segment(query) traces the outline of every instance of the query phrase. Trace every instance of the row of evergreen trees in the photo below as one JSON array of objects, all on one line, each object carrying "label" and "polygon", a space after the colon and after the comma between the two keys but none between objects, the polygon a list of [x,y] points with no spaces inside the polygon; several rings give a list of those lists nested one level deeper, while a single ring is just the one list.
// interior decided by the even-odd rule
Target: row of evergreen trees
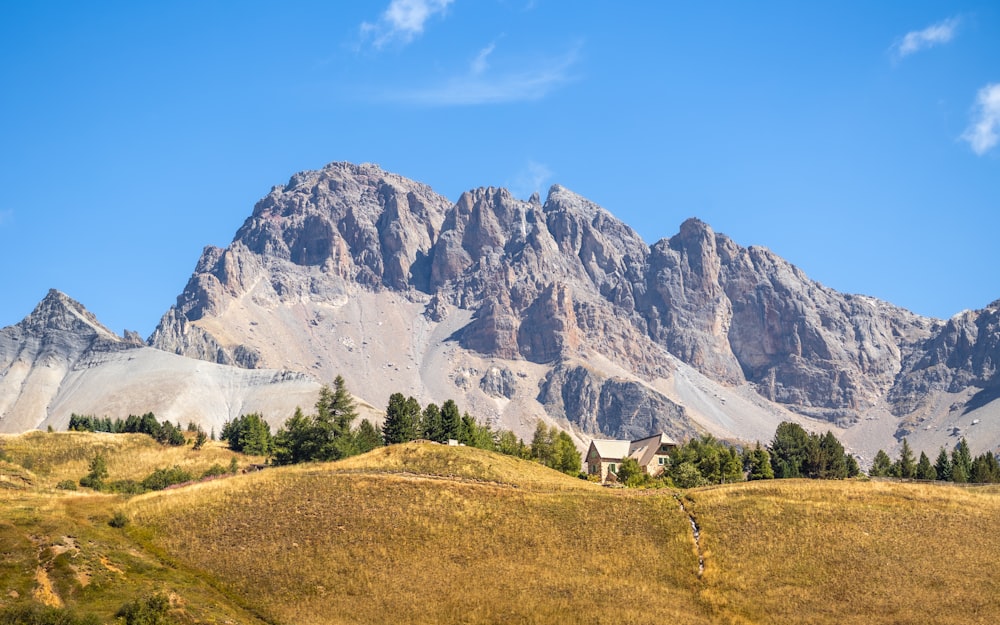
[{"label": "row of evergreen trees", "polygon": [[919,459],[915,459],[913,452],[909,445],[908,440],[904,437],[899,457],[893,462],[884,450],[879,450],[874,459],[869,475],[873,477],[893,477],[909,479],[948,481],[959,483],[1000,483],[1000,463],[994,454],[987,452],[973,458],[966,440],[962,438],[955,446],[950,455],[942,446],[933,465],[925,452],[921,451]]},{"label": "row of evergreen trees", "polygon": [[460,444],[494,451],[526,459],[534,459],[552,468],[574,475],[580,472],[581,458],[569,434],[539,423],[530,447],[509,430],[494,430],[488,425],[478,423],[468,412],[462,412],[455,401],[449,399],[440,406],[433,403],[423,407],[415,398],[396,393],[390,395],[381,431],[365,418],[356,428],[352,425],[358,417],[356,406],[341,376],[336,377],[333,388],[323,386],[313,414],[307,415],[299,408],[273,436],[268,424],[260,414],[247,414],[225,423],[220,436],[233,450],[254,455],[270,456],[275,464],[282,465],[313,461],[331,461],[370,451],[380,446],[407,442],[422,439],[445,443],[453,440]]},{"label": "row of evergreen trees", "polygon": [[152,437],[162,444],[180,446],[186,444],[186,439],[180,427],[166,420],[159,422],[151,411],[140,416],[130,415],[125,419],[118,418],[113,420],[109,417],[100,418],[90,415],[71,414],[68,430],[73,431],[101,432],[116,433],[137,433],[146,434]]},{"label": "row of evergreen trees", "polygon": [[839,479],[860,475],[860,469],[855,459],[845,451],[843,446],[832,432],[821,435],[808,433],[799,424],[784,422],[779,425],[769,446],[763,447],[759,442],[752,448],[739,449],[733,445],[707,434],[693,438],[673,451],[660,479],[648,477],[634,459],[625,459],[618,469],[616,479],[628,487],[667,484],[682,488],[750,480],[786,478]]}]

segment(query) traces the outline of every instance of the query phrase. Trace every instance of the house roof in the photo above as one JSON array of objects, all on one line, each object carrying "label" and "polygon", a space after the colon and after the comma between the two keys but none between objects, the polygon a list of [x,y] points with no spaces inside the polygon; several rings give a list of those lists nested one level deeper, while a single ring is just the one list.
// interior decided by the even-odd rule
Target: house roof
[{"label": "house roof", "polygon": [[592,440],[591,445],[597,451],[600,458],[619,460],[629,457],[635,458],[641,465],[648,465],[663,444],[677,445],[676,441],[661,433],[656,435],[634,441],[599,439]]},{"label": "house roof", "polygon": [[676,445],[676,442],[664,434],[662,433],[653,436],[631,442],[629,448],[629,456],[635,458],[642,467],[648,465],[659,451],[660,447],[665,444],[672,445]]},{"label": "house roof", "polygon": [[615,459],[621,459],[629,456],[629,450],[630,442],[622,440],[595,439],[591,441],[592,446],[596,449],[600,458]]}]

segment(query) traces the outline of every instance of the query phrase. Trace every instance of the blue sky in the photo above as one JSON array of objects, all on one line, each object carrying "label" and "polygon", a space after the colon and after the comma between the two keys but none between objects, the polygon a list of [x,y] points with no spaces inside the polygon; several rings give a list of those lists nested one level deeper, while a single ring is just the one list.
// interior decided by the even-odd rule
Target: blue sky
[{"label": "blue sky", "polygon": [[0,238],[0,327],[18,322],[51,287],[80,300],[113,330],[134,329],[146,337],[181,291],[205,245],[227,245],[258,199],[295,172],[338,160],[370,162],[428,184],[453,200],[470,187],[501,185],[524,197],[558,182],[605,206],[651,242],[674,235],[683,220],[695,215],[743,245],[767,246],[831,288],[879,297],[922,314],[943,317],[1000,299],[996,246],[1000,220],[1000,6],[993,2],[583,3],[546,0],[381,0],[374,2],[5,2],[0,10]]}]

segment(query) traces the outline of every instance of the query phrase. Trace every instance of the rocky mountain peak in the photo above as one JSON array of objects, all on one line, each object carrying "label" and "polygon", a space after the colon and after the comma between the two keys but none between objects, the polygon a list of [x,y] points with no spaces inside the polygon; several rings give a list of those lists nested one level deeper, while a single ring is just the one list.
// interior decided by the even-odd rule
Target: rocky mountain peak
[{"label": "rocky mountain peak", "polygon": [[117,342],[123,339],[100,323],[95,316],[80,303],[56,289],[50,289],[46,296],[41,300],[34,310],[16,326],[25,332],[40,335],[55,331],[65,332],[90,337],[98,337],[104,340]]}]

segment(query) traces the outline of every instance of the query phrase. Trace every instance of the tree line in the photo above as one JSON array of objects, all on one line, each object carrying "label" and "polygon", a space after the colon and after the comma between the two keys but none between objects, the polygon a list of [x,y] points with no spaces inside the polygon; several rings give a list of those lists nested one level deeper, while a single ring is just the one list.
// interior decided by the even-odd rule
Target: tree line
[{"label": "tree line", "polygon": [[627,486],[671,486],[685,488],[750,480],[794,478],[827,479],[843,479],[860,475],[860,468],[854,457],[847,453],[835,435],[829,431],[822,435],[808,433],[799,424],[784,422],[777,427],[773,440],[766,447],[757,442],[755,446],[742,448],[707,434],[692,438],[672,452],[662,474],[655,477],[646,474],[635,459],[625,458],[617,470],[615,479]]},{"label": "tree line", "polygon": [[225,423],[219,437],[233,450],[249,454],[269,456],[275,466],[317,461],[332,461],[367,452],[382,446],[421,440],[427,440],[445,444],[452,440],[458,444],[497,452],[525,459],[533,459],[545,465],[572,475],[579,475],[582,460],[569,434],[539,422],[531,444],[527,445],[510,430],[494,429],[462,411],[454,400],[449,399],[440,406],[432,402],[423,407],[415,398],[394,392],[389,398],[382,427],[377,429],[367,418],[354,427],[358,415],[356,405],[342,377],[337,375],[332,388],[324,386],[311,414],[305,414],[300,408],[272,435],[270,426],[259,413],[246,414]]},{"label": "tree line", "polygon": [[972,456],[966,439],[962,438],[955,446],[950,455],[942,445],[933,465],[925,452],[921,451],[918,459],[915,458],[907,439],[904,437],[899,455],[894,462],[883,449],[878,450],[869,473],[870,477],[892,477],[910,479],[948,481],[958,483],[1000,483],[1000,463],[993,453],[985,452],[976,457]]},{"label": "tree line", "polygon": [[120,418],[113,420],[109,417],[100,418],[90,415],[71,414],[68,430],[75,431],[118,433],[136,433],[147,434],[162,444],[180,446],[186,444],[186,439],[180,427],[166,420],[159,422],[151,411],[140,416],[136,415],[130,415],[124,420]]}]

